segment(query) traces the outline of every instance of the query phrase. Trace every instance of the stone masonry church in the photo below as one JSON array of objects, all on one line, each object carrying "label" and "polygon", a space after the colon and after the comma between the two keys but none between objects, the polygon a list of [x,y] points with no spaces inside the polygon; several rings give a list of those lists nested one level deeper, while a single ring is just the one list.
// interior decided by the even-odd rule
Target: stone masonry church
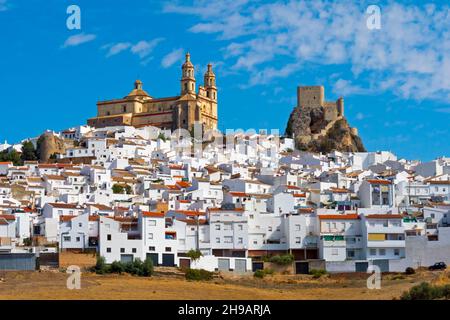
[{"label": "stone masonry church", "polygon": [[161,128],[174,130],[178,128],[182,128],[190,130],[195,122],[199,122],[203,124],[204,130],[217,129],[218,121],[216,77],[212,69],[212,65],[208,64],[207,70],[204,76],[204,85],[199,87],[197,93],[194,66],[190,59],[190,54],[187,52],[185,61],[182,67],[182,74],[180,95],[171,97],[161,98],[154,98],[144,91],[141,80],[135,80],[134,88],[128,95],[121,99],[103,101],[97,102],[97,116],[88,120],[88,125],[93,127],[100,128],[110,126],[115,126],[128,125],[136,127],[153,126]]}]

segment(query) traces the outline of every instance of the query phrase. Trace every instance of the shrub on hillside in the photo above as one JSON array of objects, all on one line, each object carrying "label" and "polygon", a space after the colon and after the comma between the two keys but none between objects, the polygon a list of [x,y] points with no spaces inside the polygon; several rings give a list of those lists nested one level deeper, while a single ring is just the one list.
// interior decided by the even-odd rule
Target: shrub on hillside
[{"label": "shrub on hillside", "polygon": [[110,272],[113,273],[117,273],[121,274],[125,272],[125,267],[123,263],[118,261],[114,261],[110,266]]},{"label": "shrub on hillside", "polygon": [[415,270],[411,267],[407,267],[405,270],[405,274],[410,275],[415,274]]},{"label": "shrub on hillside", "polygon": [[283,255],[276,255],[265,259],[266,261],[280,265],[287,265],[291,264],[294,260],[294,256],[291,254],[287,254]]},{"label": "shrub on hillside", "polygon": [[146,259],[144,262],[138,258],[131,262],[125,263],[119,261],[115,261],[110,264],[112,265],[106,265],[104,257],[98,257],[97,262],[93,270],[95,272],[99,274],[114,273],[122,274],[123,273],[128,273],[133,275],[142,276],[151,276],[154,271],[153,263],[150,259]]},{"label": "shrub on hillside", "polygon": [[200,259],[200,258],[202,255],[201,251],[200,250],[196,250],[193,249],[189,250],[186,254],[186,256],[190,258],[194,261]]},{"label": "shrub on hillside", "polygon": [[199,281],[207,281],[212,280],[213,276],[213,273],[203,269],[187,269],[185,274],[185,278],[188,280]]},{"label": "shrub on hillside", "polygon": [[450,285],[446,285],[442,286],[434,285],[424,282],[413,287],[408,291],[403,293],[400,300],[423,300],[446,299],[450,299]]},{"label": "shrub on hillside", "polygon": [[316,279],[317,279],[326,274],[327,274],[326,270],[322,269],[311,269],[309,273],[309,274],[313,275],[313,278]]},{"label": "shrub on hillside", "polygon": [[259,278],[263,278],[267,275],[272,275],[274,272],[274,270],[266,268],[267,269],[260,269],[255,271],[254,276],[254,277]]},{"label": "shrub on hillside", "polygon": [[98,274],[103,274],[108,273],[110,272],[109,268],[110,269],[106,264],[105,262],[105,258],[102,256],[97,256],[96,264],[92,270]]}]

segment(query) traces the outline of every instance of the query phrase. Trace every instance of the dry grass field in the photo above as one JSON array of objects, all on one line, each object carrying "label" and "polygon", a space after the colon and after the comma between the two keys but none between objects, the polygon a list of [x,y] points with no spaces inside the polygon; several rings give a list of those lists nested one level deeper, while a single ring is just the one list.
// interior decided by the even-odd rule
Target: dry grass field
[{"label": "dry grass field", "polygon": [[336,299],[349,300],[362,299],[392,299],[399,298],[404,291],[423,281],[439,284],[448,283],[450,279],[450,272],[437,272],[421,271],[413,275],[388,274],[383,276],[380,290],[369,290],[366,286],[367,274],[334,274],[315,279],[307,275],[289,276],[285,275],[273,276],[262,279],[255,279],[251,276],[241,277],[224,275],[222,278],[207,282],[191,282],[179,277],[172,277],[157,275],[150,278],[144,278],[127,275],[98,275],[88,272],[82,273],[81,290],[69,290],[66,286],[67,274],[56,270],[37,272],[0,272],[0,299],[149,299],[153,300],[174,299],[184,300],[193,299],[211,299],[215,300],[226,299],[248,299],[253,300],[276,299]]}]

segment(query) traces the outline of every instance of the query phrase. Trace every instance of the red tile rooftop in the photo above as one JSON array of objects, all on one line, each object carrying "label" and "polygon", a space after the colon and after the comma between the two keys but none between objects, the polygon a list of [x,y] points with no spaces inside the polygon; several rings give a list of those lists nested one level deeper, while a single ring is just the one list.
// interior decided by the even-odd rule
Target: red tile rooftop
[{"label": "red tile rooftop", "polygon": [[397,214],[373,214],[369,215],[366,215],[366,218],[369,219],[399,219],[403,218],[403,215]]},{"label": "red tile rooftop", "polygon": [[324,220],[354,220],[359,219],[359,215],[357,214],[327,214],[323,215],[318,215],[318,218]]},{"label": "red tile rooftop", "polygon": [[392,184],[392,182],[388,180],[374,179],[368,179],[367,181],[371,184],[383,184],[385,185]]}]

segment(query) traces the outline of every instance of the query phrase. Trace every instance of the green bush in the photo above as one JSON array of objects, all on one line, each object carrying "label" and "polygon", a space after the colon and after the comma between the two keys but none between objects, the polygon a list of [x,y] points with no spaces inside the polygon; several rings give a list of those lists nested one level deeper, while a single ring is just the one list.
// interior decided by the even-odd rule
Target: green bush
[{"label": "green bush", "polygon": [[415,274],[415,270],[411,267],[407,267],[405,270],[405,274],[410,275]]},{"label": "green bush", "polygon": [[151,259],[147,259],[143,262],[142,269],[142,275],[145,276],[149,276],[153,275],[154,271],[154,268],[153,263]]},{"label": "green bush", "polygon": [[213,276],[213,273],[203,269],[187,269],[185,275],[186,280],[203,281],[201,280],[207,281],[212,280]]},{"label": "green bush", "polygon": [[271,275],[275,272],[273,271],[275,270],[266,268],[267,269],[260,269],[255,271],[254,276],[254,277],[259,278],[263,278],[267,275]]},{"label": "green bush", "polygon": [[444,299],[450,299],[450,285],[439,286],[437,285],[431,285],[425,282],[422,283],[413,287],[408,291],[403,293],[400,300],[430,300],[446,298]]},{"label": "green bush", "polygon": [[131,262],[125,263],[119,261],[115,261],[108,266],[105,262],[104,257],[97,257],[97,262],[93,270],[95,272],[98,274],[115,273],[121,274],[124,273],[128,273],[133,275],[142,276],[149,276],[153,275],[154,269],[152,261],[149,259],[147,259],[143,262],[138,258]]},{"label": "green bush", "polygon": [[200,250],[196,250],[193,249],[189,250],[186,254],[186,256],[190,258],[195,261],[196,260],[198,260],[202,255],[201,251]]},{"label": "green bush", "polygon": [[291,264],[294,260],[294,256],[291,254],[286,254],[284,255],[276,255],[271,257],[267,259],[268,261],[269,262],[274,263],[280,265],[287,265]]},{"label": "green bush", "polygon": [[114,261],[110,266],[110,272],[112,273],[116,273],[123,274],[121,273],[125,272],[125,267],[123,263],[118,261]]},{"label": "green bush", "polygon": [[309,274],[314,276],[312,277],[315,279],[317,279],[326,274],[327,274],[326,270],[322,269],[311,269],[309,273]]},{"label": "green bush", "polygon": [[97,256],[96,264],[92,270],[98,274],[103,274],[108,273],[110,272],[110,268],[106,265],[105,260],[106,259],[102,256]]}]

